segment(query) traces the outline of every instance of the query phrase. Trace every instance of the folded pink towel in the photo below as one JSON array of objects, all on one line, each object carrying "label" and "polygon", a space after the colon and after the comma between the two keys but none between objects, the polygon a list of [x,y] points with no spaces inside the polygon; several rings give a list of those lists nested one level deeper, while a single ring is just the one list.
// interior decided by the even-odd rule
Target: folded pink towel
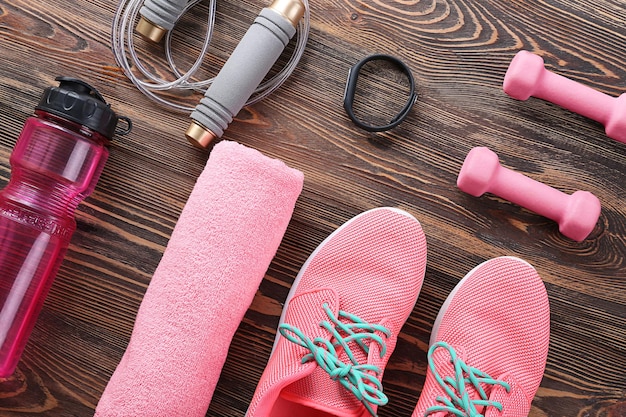
[{"label": "folded pink towel", "polygon": [[95,417],[202,417],[206,414],[233,336],[253,298],[264,275],[281,242],[303,184],[303,174],[279,161],[235,142],[222,141],[216,145],[183,210],[141,304],[127,350],[105,389],[96,409]]}]

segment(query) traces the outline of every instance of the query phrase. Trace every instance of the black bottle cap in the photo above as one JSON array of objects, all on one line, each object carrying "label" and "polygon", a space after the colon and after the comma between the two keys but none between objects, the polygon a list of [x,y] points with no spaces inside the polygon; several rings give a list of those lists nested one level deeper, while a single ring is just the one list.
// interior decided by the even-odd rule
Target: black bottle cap
[{"label": "black bottle cap", "polygon": [[[35,110],[41,110],[85,126],[111,140],[115,133],[126,134],[130,132],[132,125],[130,119],[123,117],[118,117],[106,102],[102,95],[92,86],[81,80],[69,77],[58,77],[54,80],[59,81],[59,86],[46,88]],[[127,122],[127,130],[116,130],[119,118]]]}]

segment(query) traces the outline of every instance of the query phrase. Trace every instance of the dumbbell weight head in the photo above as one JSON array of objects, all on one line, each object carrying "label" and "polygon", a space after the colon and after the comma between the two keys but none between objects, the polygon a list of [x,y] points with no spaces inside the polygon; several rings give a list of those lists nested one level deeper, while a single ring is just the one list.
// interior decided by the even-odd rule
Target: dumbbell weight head
[{"label": "dumbbell weight head", "polygon": [[485,147],[476,147],[471,150],[466,157],[457,179],[457,185],[459,189],[473,196],[478,197],[488,191],[495,174],[500,167],[499,157],[496,153]]},{"label": "dumbbell weight head", "polygon": [[576,241],[582,241],[592,232],[599,218],[601,209],[601,204],[597,197],[591,193],[586,191],[575,191],[569,198],[567,206],[563,212],[563,217],[558,221],[559,225],[559,231],[564,235]]},{"label": "dumbbell weight head", "polygon": [[536,86],[540,78],[545,72],[544,60],[539,56],[524,50],[516,54],[509,66],[504,78],[503,87],[504,92],[515,99],[522,100],[526,100],[533,95]]},{"label": "dumbbell weight head", "polygon": [[624,93],[615,99],[615,100],[613,109],[605,126],[605,131],[608,137],[612,138],[623,143],[626,143],[626,93]]}]

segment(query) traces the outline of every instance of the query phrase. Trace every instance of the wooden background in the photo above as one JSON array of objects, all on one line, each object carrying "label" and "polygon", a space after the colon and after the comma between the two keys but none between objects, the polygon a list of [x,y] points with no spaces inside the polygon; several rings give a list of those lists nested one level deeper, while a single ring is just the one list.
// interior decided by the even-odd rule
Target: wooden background
[{"label": "wooden background", "polygon": [[[500,85],[509,62],[518,50],[527,49],[544,56],[547,68],[616,97],[626,90],[626,3],[622,0],[318,0],[311,4],[311,35],[302,60],[288,82],[266,100],[243,110],[224,136],[275,157],[304,172],[305,185],[282,245],[235,337],[207,416],[242,417],[269,355],[283,301],[300,266],[319,243],[339,225],[364,210],[384,205],[401,207],[415,215],[423,225],[429,245],[428,264],[423,290],[385,373],[384,385],[391,404],[380,409],[380,417],[410,416],[423,385],[429,332],[440,305],[453,287],[476,264],[499,255],[516,255],[534,264],[544,280],[550,297],[552,316],[551,346],[544,379],[534,401],[530,416],[626,416],[626,245],[626,145],[606,137],[600,124],[535,98],[522,103],[505,96]],[[151,103],[119,72],[110,48],[110,27],[117,4],[112,0],[0,0],[0,182],[5,185],[10,175],[8,158],[24,121],[32,112],[44,88],[53,85],[57,74],[81,77],[96,86],[119,114],[131,117],[135,124],[133,133],[114,140],[109,160],[95,192],[76,210],[78,228],[14,378],[0,381],[0,416],[90,416],[126,347],[137,309],[190,191],[207,158],[207,153],[189,146],[183,136],[189,117]],[[556,223],[493,196],[472,197],[456,189],[456,177],[467,152],[474,146],[488,146],[499,154],[503,164],[570,194],[580,188],[596,194],[603,204],[601,219],[589,238],[580,244],[559,235]],[[412,67],[420,97],[407,120],[390,132],[372,135],[356,128],[341,109],[347,68],[371,53],[392,53]],[[214,74],[265,2],[219,0],[215,35],[204,73]],[[183,67],[195,57],[207,5],[203,2],[176,35],[176,56]],[[391,93],[394,82],[384,80],[385,71],[372,71],[382,78],[374,81],[364,111],[389,108],[398,97]],[[156,70],[165,71],[161,49],[138,44]]]}]

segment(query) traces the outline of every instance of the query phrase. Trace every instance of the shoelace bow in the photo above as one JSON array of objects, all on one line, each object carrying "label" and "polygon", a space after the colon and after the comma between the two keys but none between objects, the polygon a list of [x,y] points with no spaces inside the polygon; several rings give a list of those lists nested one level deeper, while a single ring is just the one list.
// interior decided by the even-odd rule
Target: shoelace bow
[{"label": "shoelace bow", "polygon": [[[509,393],[511,388],[507,382],[494,379],[487,374],[473,367],[469,366],[461,359],[457,355],[454,349],[445,342],[438,342],[429,348],[428,357],[429,367],[441,387],[445,390],[447,397],[440,396],[435,400],[444,405],[438,405],[428,408],[425,413],[425,417],[434,413],[444,412],[461,417],[479,417],[484,416],[477,410],[492,406],[502,412],[502,404],[495,401],[489,401],[488,396],[482,386],[487,385],[502,385]],[[436,369],[433,357],[434,353],[439,347],[448,351],[454,368],[455,375],[443,378]],[[479,399],[472,399],[467,389],[468,385],[476,391],[480,397]]]},{"label": "shoelace bow", "polygon": [[[340,310],[336,317],[326,303],[323,307],[330,320],[321,322],[320,326],[328,331],[332,336],[330,340],[319,337],[312,339],[305,335],[297,328],[288,324],[281,324],[278,329],[283,337],[311,351],[302,358],[302,364],[313,360],[330,375],[331,379],[339,382],[362,402],[371,415],[377,416],[371,405],[384,406],[388,401],[379,378],[380,370],[377,366],[365,364],[359,364],[354,355],[349,344],[353,343],[359,346],[367,355],[371,344],[376,342],[380,347],[380,357],[385,356],[386,346],[382,337],[374,332],[379,332],[389,337],[391,332],[384,326],[370,324],[362,320],[357,316]],[[338,348],[342,348],[352,363],[344,363],[339,358]],[[351,321],[345,323],[341,319]],[[365,343],[369,339],[369,345]]]}]

